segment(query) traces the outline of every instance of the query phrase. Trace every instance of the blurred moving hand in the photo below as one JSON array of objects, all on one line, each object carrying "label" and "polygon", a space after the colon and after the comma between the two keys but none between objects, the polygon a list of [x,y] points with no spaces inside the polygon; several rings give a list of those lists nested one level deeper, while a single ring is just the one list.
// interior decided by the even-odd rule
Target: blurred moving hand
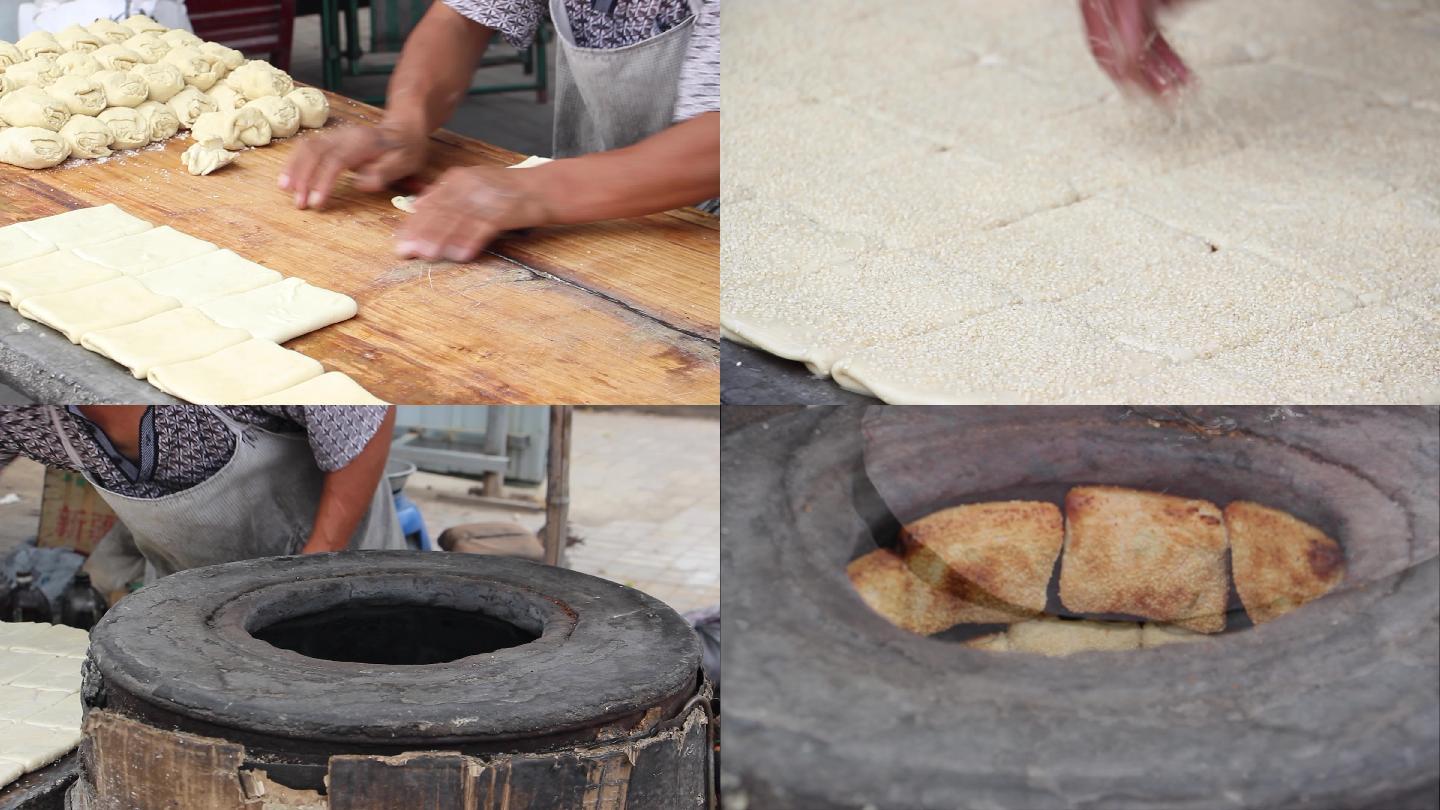
[{"label": "blurred moving hand", "polygon": [[1122,89],[1135,88],[1152,97],[1163,99],[1176,92],[1190,81],[1192,74],[1161,33],[1155,21],[1156,12],[1162,8],[1177,5],[1184,0],[1081,0],[1080,5],[1091,49],[1099,65]]}]

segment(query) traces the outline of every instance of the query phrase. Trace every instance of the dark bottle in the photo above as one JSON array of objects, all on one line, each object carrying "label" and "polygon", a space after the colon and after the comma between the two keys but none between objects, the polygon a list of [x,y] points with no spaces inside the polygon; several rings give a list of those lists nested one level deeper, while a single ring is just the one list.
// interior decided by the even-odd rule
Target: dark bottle
[{"label": "dark bottle", "polygon": [[30,622],[53,623],[53,613],[49,600],[33,582],[33,572],[25,571],[16,574],[16,584],[11,596],[11,603],[7,619],[16,622]]},{"label": "dark bottle", "polygon": [[8,621],[11,608],[11,599],[12,589],[7,577],[0,573],[0,621]]},{"label": "dark bottle", "polygon": [[106,612],[108,606],[104,597],[93,587],[88,573],[82,571],[76,573],[71,583],[62,595],[60,602],[61,618],[62,624],[81,629],[90,630]]}]

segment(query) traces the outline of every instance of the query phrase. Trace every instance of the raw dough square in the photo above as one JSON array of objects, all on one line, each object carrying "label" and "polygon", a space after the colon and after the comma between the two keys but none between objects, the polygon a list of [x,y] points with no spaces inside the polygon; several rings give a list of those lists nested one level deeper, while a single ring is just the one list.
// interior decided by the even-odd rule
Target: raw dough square
[{"label": "raw dough square", "polygon": [[1327,593],[1340,583],[1345,574],[1345,557],[1338,544],[1315,527],[1285,512],[1250,502],[1236,501],[1225,507],[1224,516],[1232,551],[1232,569],[1236,590],[1249,616],[1257,624],[1272,620]]},{"label": "raw dough square", "polygon": [[1220,509],[1210,502],[1117,487],[1095,486],[1070,489],[1065,498],[1066,527],[1059,588],[1060,598],[1066,608],[1077,613],[1133,615],[1173,623],[1197,632],[1216,633],[1224,629],[1228,584],[1225,561],[1227,537]]},{"label": "raw dough square", "polygon": [[69,693],[78,692],[81,687],[81,671],[82,661],[78,659],[52,655],[39,656],[46,659],[12,680],[9,685],[13,686]]},{"label": "raw dough square", "polygon": [[279,282],[283,279],[280,273],[245,259],[228,250],[203,255],[137,276],[139,280],[154,292],[175,298],[186,306],[196,306],[224,296],[243,292]]},{"label": "raw dough square", "polygon": [[1094,650],[1134,650],[1141,646],[1141,627],[1133,622],[1109,622],[1065,620],[1048,617],[1012,625],[1007,632],[1009,649],[1013,651],[1032,652],[1050,656],[1062,656]]},{"label": "raw dough square", "polygon": [[216,245],[178,231],[167,225],[125,237],[77,249],[78,254],[98,264],[132,275],[146,273],[220,250]]},{"label": "raw dough square", "polygon": [[71,251],[63,250],[0,268],[0,300],[8,301],[17,308],[22,301],[34,296],[66,292],[118,277],[119,272],[83,259]]},{"label": "raw dough square", "polygon": [[66,248],[97,244],[152,229],[152,224],[131,215],[112,204],[73,210],[64,213],[28,222],[20,223],[20,227],[33,238],[50,242],[61,248]]},{"label": "raw dough square", "polygon": [[266,340],[252,339],[226,348],[201,359],[153,367],[148,376],[150,383],[168,394],[196,404],[247,404],[254,400],[294,386],[324,373],[320,362]]},{"label": "raw dough square", "polygon": [[[26,771],[19,763],[8,760],[0,759],[0,788],[4,786],[24,775]],[[0,731],[3,731],[4,726],[0,726]]]},{"label": "raw dough square", "polygon": [[1060,510],[1053,503],[1012,501],[962,505],[938,511],[903,526],[901,539],[907,551],[907,564],[922,581],[965,600],[971,609],[961,621],[981,623],[1019,621],[1026,614],[1039,614],[1045,610],[1047,590],[1063,540],[1064,531]]},{"label": "raw dough square", "polygon": [[282,343],[304,334],[353,317],[357,311],[356,301],[347,296],[310,285],[298,278],[286,278],[276,283],[214,300],[200,306],[200,310],[221,325],[244,329],[257,338]]},{"label": "raw dough square", "polygon": [[32,237],[17,224],[0,228],[0,267],[35,257],[57,250],[52,243]]},{"label": "raw dough square", "polygon": [[139,321],[163,311],[179,307],[180,303],[174,299],[154,293],[132,277],[123,276],[67,292],[30,297],[19,306],[20,314],[61,331],[72,342],[78,344],[85,333]]},{"label": "raw dough square", "polygon": [[59,729],[36,726],[23,723],[14,723],[0,727],[0,759],[17,763],[28,772],[49,765],[67,754],[77,746],[82,736],[79,729]]},{"label": "raw dough square", "polygon": [[81,340],[82,346],[126,366],[136,378],[144,380],[153,366],[197,359],[252,338],[247,331],[220,326],[198,310],[190,306],[166,311],[137,322],[86,333]]},{"label": "raw dough square", "polygon": [[[0,686],[0,721],[20,722],[32,715],[61,701],[68,694],[60,691],[46,690],[10,685]],[[0,737],[0,745],[3,745],[3,737]],[[0,756],[4,756],[4,752],[0,750]]]},{"label": "raw dough square", "polygon": [[371,394],[351,378],[341,372],[329,372],[273,394],[256,399],[250,404],[263,405],[373,405],[388,404]]},{"label": "raw dough square", "polygon": [[[0,651],[0,685],[14,685],[18,679],[23,681],[31,671],[38,669],[55,660],[55,656],[49,654],[17,651],[5,649]],[[18,685],[26,685],[22,682]]]},{"label": "raw dough square", "polygon": [[[32,715],[24,721],[27,725],[58,729],[79,730],[81,727],[83,708],[80,695],[78,691],[55,704]],[[80,665],[76,661],[77,670]]]},{"label": "raw dough square", "polygon": [[52,625],[40,623],[0,623],[0,647],[23,652],[33,652],[84,657],[88,648],[89,635],[86,631],[61,625]]}]

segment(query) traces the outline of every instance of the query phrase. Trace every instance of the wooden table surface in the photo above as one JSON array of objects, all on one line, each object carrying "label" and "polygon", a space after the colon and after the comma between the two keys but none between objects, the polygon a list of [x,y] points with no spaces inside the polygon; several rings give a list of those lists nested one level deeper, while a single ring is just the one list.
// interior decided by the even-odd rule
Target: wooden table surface
[{"label": "wooden table surface", "polygon": [[[397,403],[528,403],[617,404],[718,403],[719,394],[719,219],[691,210],[578,226],[538,229],[501,240],[479,261],[463,265],[399,260],[393,254],[393,234],[405,215],[390,205],[391,194],[364,194],[345,186],[323,211],[297,210],[275,181],[297,141],[334,128],[378,121],[380,111],[375,108],[331,93],[332,115],[327,127],[242,153],[233,165],[207,177],[192,177],[181,166],[180,155],[192,142],[182,137],[137,153],[33,172],[0,164],[0,226],[80,207],[112,203],[157,225],[170,225],[286,274],[351,296],[359,303],[358,317],[285,344],[355,378],[378,397]],[[513,165],[524,156],[444,131],[433,137],[429,179],[453,165]]]}]

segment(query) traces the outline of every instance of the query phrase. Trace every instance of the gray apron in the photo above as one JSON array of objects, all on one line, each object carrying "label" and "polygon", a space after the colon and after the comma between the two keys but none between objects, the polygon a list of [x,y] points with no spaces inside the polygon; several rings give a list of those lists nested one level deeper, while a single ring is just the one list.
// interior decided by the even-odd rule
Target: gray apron
[{"label": "gray apron", "polygon": [[563,158],[623,148],[664,130],[673,123],[680,78],[700,0],[689,0],[693,17],[671,29],[649,39],[621,48],[582,48],[575,44],[572,25],[564,0],[549,0],[551,15],[558,39],[554,112],[554,157]]},{"label": "gray apron", "polygon": [[[326,474],[316,464],[304,434],[281,434],[237,422],[216,407],[210,410],[236,433],[234,453],[221,469],[194,487],[157,498],[135,498],[106,490],[85,471],[85,476],[125,527],[102,540],[96,554],[112,556],[127,539],[145,559],[145,582],[185,569],[246,559],[299,553],[311,533]],[[406,549],[388,484],[382,477],[366,514],[350,539],[349,549]],[[68,455],[83,472],[83,464],[63,428],[58,408],[51,406],[50,415]],[[112,540],[117,549],[102,549]]]}]

